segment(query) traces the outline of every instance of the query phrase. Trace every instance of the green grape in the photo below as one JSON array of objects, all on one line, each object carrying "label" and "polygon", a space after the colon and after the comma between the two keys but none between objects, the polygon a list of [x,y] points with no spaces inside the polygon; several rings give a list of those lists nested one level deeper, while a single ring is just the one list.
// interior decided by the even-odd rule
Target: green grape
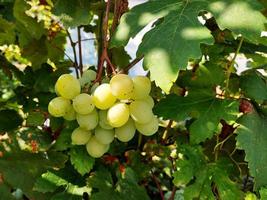
[{"label": "green grape", "polygon": [[78,123],[80,127],[81,127],[87,130],[93,130],[98,124],[98,114],[96,110],[93,110],[92,112],[86,115],[77,114],[76,117]]},{"label": "green grape", "polygon": [[81,90],[80,83],[77,79],[70,74],[62,74],[58,79],[55,85],[55,89],[59,95],[67,99],[72,99],[79,94]]},{"label": "green grape", "polygon": [[99,82],[97,82],[93,84],[90,90],[91,94],[93,94],[96,89],[99,85]]},{"label": "green grape", "polygon": [[89,155],[95,158],[98,158],[102,156],[107,152],[109,148],[109,144],[105,144],[99,143],[97,139],[96,139],[95,136],[92,137],[91,138],[86,145],[86,148]]},{"label": "green grape", "polygon": [[117,103],[114,105],[108,110],[107,115],[107,119],[110,125],[114,127],[118,127],[122,126],[128,121],[129,117],[129,106],[124,103]]},{"label": "green grape", "polygon": [[123,74],[118,74],[114,76],[113,76],[111,80],[110,81],[110,85],[112,94],[119,99],[123,100],[128,99],[130,99],[132,95],[133,89],[134,87],[132,79],[127,75]]},{"label": "green grape", "polygon": [[57,117],[61,117],[65,115],[67,113],[70,108],[71,110],[71,104],[70,100],[66,99],[62,97],[57,97],[53,99],[49,102],[48,107],[48,111],[52,116]]},{"label": "green grape", "polygon": [[158,123],[159,124],[158,120],[156,116],[153,116],[151,120],[147,123],[146,124],[142,124],[135,122],[136,129],[142,134],[148,136],[152,135],[157,132],[157,131],[159,127]]},{"label": "green grape", "polygon": [[89,94],[83,93],[81,94],[80,94],[73,99],[73,105],[74,109],[77,113],[85,115],[88,114],[93,111],[95,106],[94,107],[93,99]]},{"label": "green grape", "polygon": [[113,129],[113,128],[109,123],[107,119],[107,110],[100,110],[99,113],[99,126],[105,129]]},{"label": "green grape", "polygon": [[114,136],[115,134],[113,129],[108,130],[106,129],[100,128],[102,127],[97,127],[95,130],[95,137],[98,141],[100,143],[105,144],[109,144],[114,140]]},{"label": "green grape", "polygon": [[152,109],[154,106],[154,101],[152,97],[150,96],[148,96],[143,99],[141,100],[144,101],[147,103],[148,103],[148,104]]},{"label": "green grape", "polygon": [[133,101],[130,105],[130,114],[133,120],[139,123],[143,124],[147,123],[152,119],[153,115],[152,109],[149,104],[145,101],[139,100],[135,100],[137,101]]},{"label": "green grape", "polygon": [[92,135],[91,132],[80,127],[77,128],[73,131],[71,136],[72,144],[77,145],[84,145],[88,142]]},{"label": "green grape", "polygon": [[77,119],[76,118],[76,113],[73,107],[74,106],[70,106],[70,109],[66,112],[64,116],[63,116],[65,120],[70,121]]},{"label": "green grape", "polygon": [[122,126],[117,128],[115,128],[115,134],[118,139],[119,140],[123,142],[127,142],[131,140],[134,137],[136,129],[135,126],[134,122],[130,117],[128,121],[128,122]]},{"label": "green grape", "polygon": [[133,82],[134,88],[132,96],[133,99],[142,99],[146,98],[149,94],[151,90],[151,84],[150,79],[145,76],[137,76],[132,78]]},{"label": "green grape", "polygon": [[82,87],[86,85],[87,84],[92,84],[90,83],[96,79],[96,72],[93,70],[89,69],[85,71],[82,76],[79,80]]},{"label": "green grape", "polygon": [[95,91],[94,92],[93,97],[93,101],[96,107],[102,110],[105,110],[111,107],[116,101],[116,97],[115,97],[112,95],[110,85],[106,83],[104,83],[97,87]]}]

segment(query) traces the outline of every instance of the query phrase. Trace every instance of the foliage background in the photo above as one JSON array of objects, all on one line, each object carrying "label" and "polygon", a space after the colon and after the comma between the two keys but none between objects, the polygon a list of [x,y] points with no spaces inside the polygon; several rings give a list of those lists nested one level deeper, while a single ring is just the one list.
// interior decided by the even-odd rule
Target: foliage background
[{"label": "foliage background", "polygon": [[[128,10],[126,0],[107,1],[110,6],[109,20],[105,22],[106,2],[98,0],[85,1],[41,0],[1,0],[0,5],[0,144],[0,199],[36,199],[40,200],[81,199],[182,199],[252,199],[266,199],[267,173],[267,132],[267,114],[266,49],[267,41],[262,34],[266,29],[267,3],[262,0],[202,0],[152,0]],[[48,102],[55,96],[54,83],[62,73],[75,73],[79,76],[88,66],[82,63],[83,58],[90,58],[94,53],[99,61],[92,68],[99,69],[105,53],[117,69],[126,71],[143,58],[143,65],[153,83],[152,95],[156,103],[154,111],[161,119],[159,132],[152,137],[141,137],[137,134],[131,142],[127,143],[114,142],[108,154],[100,159],[92,159],[82,147],[72,146],[70,139],[70,134],[77,124],[49,116],[47,109]],[[152,22],[152,29],[145,34],[136,54],[136,58],[132,62],[124,49],[130,39],[134,37],[145,27]],[[81,30],[94,36],[95,52],[81,54],[82,46]],[[241,73],[236,59],[239,55],[247,60],[247,69]],[[71,58],[66,52],[66,42],[68,38],[75,57]],[[104,65],[106,73],[100,74],[102,78],[109,78],[111,74],[108,65]],[[77,42],[69,33],[70,29],[77,31]],[[111,39],[107,40],[105,31],[109,33]]]}]

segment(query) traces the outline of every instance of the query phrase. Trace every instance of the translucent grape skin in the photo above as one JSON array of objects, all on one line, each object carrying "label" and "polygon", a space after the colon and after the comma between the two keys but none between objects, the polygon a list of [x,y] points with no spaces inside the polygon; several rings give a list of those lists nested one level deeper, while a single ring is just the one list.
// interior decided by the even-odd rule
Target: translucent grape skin
[{"label": "translucent grape skin", "polygon": [[63,117],[65,120],[70,121],[77,119],[76,118],[76,113],[72,105],[71,105],[69,110],[67,111]]},{"label": "translucent grape skin", "polygon": [[57,97],[53,99],[49,102],[48,107],[48,111],[52,116],[57,117],[62,117],[67,113],[70,108],[71,110],[71,104],[70,100],[66,99],[62,97]]},{"label": "translucent grape skin", "polygon": [[95,89],[93,96],[93,101],[96,107],[102,110],[105,110],[109,108],[113,105],[114,105],[116,101],[116,97],[111,93],[111,89],[109,84],[105,83],[100,85]]},{"label": "translucent grape skin", "polygon": [[132,78],[133,82],[134,88],[132,96],[132,98],[137,100],[139,99],[143,99],[150,95],[149,94],[151,90],[151,84],[150,79],[145,76],[137,76]]},{"label": "translucent grape skin", "polygon": [[110,81],[110,85],[112,94],[119,99],[123,100],[131,98],[134,87],[132,79],[127,75],[125,74],[118,74],[114,76],[113,76]]},{"label": "translucent grape skin", "polygon": [[70,74],[62,74],[58,79],[55,85],[55,89],[59,95],[67,99],[72,99],[79,94],[80,94],[81,88],[80,83],[75,77]]},{"label": "translucent grape skin", "polygon": [[82,128],[79,127],[77,128],[73,131],[71,136],[72,144],[77,145],[84,145],[88,142],[92,135],[90,131],[82,129]]},{"label": "translucent grape skin", "polygon": [[93,111],[95,106],[94,107],[93,99],[89,94],[83,93],[81,94],[80,94],[73,99],[73,107],[74,109],[77,113],[85,115],[88,114]]},{"label": "translucent grape skin", "polygon": [[154,106],[154,101],[152,97],[150,96],[148,96],[143,99],[141,100],[144,101],[149,104],[149,105],[152,109]]},{"label": "translucent grape skin", "polygon": [[95,136],[92,137],[91,138],[86,145],[86,148],[89,155],[95,158],[98,158],[102,156],[108,151],[109,147],[109,145],[105,144],[103,144],[99,143],[97,139],[96,139]]},{"label": "translucent grape skin", "polygon": [[136,130],[134,122],[130,117],[128,121],[128,122],[122,126],[117,128],[115,128],[115,134],[118,140],[120,140],[122,142],[127,142],[129,141],[134,137]]},{"label": "translucent grape skin", "polygon": [[144,124],[149,122],[152,119],[153,115],[152,109],[146,101],[138,100],[131,102],[130,106],[130,114],[133,120],[137,122],[138,123]]},{"label": "translucent grape skin", "polygon": [[158,120],[156,116],[153,116],[151,120],[147,123],[146,124],[142,124],[135,122],[136,129],[142,134],[146,136],[150,136],[156,133],[159,127],[158,122]]},{"label": "translucent grape skin", "polygon": [[105,144],[109,144],[114,140],[115,132],[114,134],[114,129],[107,130],[100,127],[97,127],[95,130],[95,137],[98,141],[100,143]]},{"label": "translucent grape skin", "polygon": [[96,110],[94,109],[92,112],[86,115],[77,114],[76,117],[78,123],[80,127],[85,129],[86,130],[93,130],[96,126],[97,128],[98,122],[98,114]]},{"label": "translucent grape skin", "polygon": [[122,126],[128,121],[129,117],[129,106],[124,103],[117,103],[114,105],[108,110],[107,115],[107,119],[110,125],[114,127],[118,127]]},{"label": "translucent grape skin", "polygon": [[94,79],[95,81],[96,76],[96,72],[93,70],[89,69],[85,71],[84,70],[82,77],[79,79],[81,86],[85,86],[86,84],[90,84]]},{"label": "translucent grape skin", "polygon": [[105,129],[110,130],[108,129],[113,129],[113,128],[109,123],[107,119],[107,110],[101,110],[97,113],[99,113],[99,126]]}]

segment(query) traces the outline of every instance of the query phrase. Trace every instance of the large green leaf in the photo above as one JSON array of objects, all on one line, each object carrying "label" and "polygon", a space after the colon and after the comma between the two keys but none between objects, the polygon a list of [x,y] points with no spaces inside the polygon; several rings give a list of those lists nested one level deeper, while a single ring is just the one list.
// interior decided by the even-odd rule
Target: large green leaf
[{"label": "large green leaf", "polygon": [[42,173],[48,169],[55,168],[59,168],[63,167],[65,162],[66,162],[67,158],[64,154],[53,152],[47,154],[41,153],[37,154],[29,153],[21,151],[17,151],[19,152],[4,153],[4,157],[0,159],[0,171],[6,183],[11,186],[15,188],[20,188],[27,197],[32,198],[36,198],[42,200],[42,195],[32,190],[35,181]]},{"label": "large green leaf", "polygon": [[186,187],[184,191],[184,196],[186,200],[197,199],[203,199],[213,200],[217,199],[214,195],[212,190],[212,186],[216,187],[218,191],[219,199],[224,200],[238,200],[242,199],[241,196],[241,192],[238,187],[236,183],[235,183],[229,178],[229,174],[227,172],[225,164],[221,162],[216,162],[218,163],[212,163],[208,164],[201,169],[196,174],[196,178],[194,182]]},{"label": "large green leaf", "polygon": [[70,158],[71,162],[76,170],[82,175],[86,175],[85,174],[90,172],[90,171],[93,167],[95,160],[95,159],[88,154],[85,147],[83,145],[82,147],[79,146],[71,148],[70,153]]},{"label": "large green leaf", "polygon": [[267,158],[267,117],[260,114],[255,111],[245,115],[241,117],[238,121],[240,125],[236,131],[237,135],[237,148],[245,150],[246,156],[245,158],[248,163],[249,169],[251,174],[255,179],[255,188],[258,189],[262,186],[267,186],[267,164],[266,166]]},{"label": "large green leaf", "polygon": [[10,44],[14,43],[15,39],[15,31],[14,27],[15,27],[13,23],[9,22],[4,19],[0,17],[0,45],[9,44]]},{"label": "large green leaf", "polygon": [[197,119],[191,124],[189,129],[190,133],[190,141],[193,143],[200,143],[213,136],[221,119],[228,121],[234,120],[237,118],[238,110],[238,102],[231,100],[224,100],[216,98],[208,93],[204,90],[194,91],[193,93],[189,93],[186,97],[177,96],[172,94],[161,100],[155,107],[155,113],[165,119],[172,119],[177,121],[186,120],[189,116]]},{"label": "large green leaf", "polygon": [[84,0],[78,0],[80,1],[72,0],[68,0],[67,4],[66,1],[62,0],[54,0],[54,14],[57,15],[66,27],[67,28],[71,27],[72,28],[82,25],[86,25],[90,23],[91,20],[93,15],[90,11],[90,1]]},{"label": "large green leaf", "polygon": [[267,81],[266,77],[262,76],[263,75],[254,70],[250,70],[242,75],[240,79],[240,86],[242,90],[243,93],[248,97],[255,100],[261,100],[259,101],[266,100],[267,100]]},{"label": "large green leaf", "polygon": [[190,1],[174,0],[169,0],[163,1],[157,0],[153,0],[135,7],[128,13],[123,16],[119,26],[112,39],[111,46],[118,46],[125,45],[131,37],[133,37],[145,27],[148,23],[161,18],[152,29],[145,35],[137,53],[138,56],[144,55],[144,67],[149,69],[151,73],[151,79],[167,93],[170,89],[172,84],[177,78],[179,70],[185,68],[189,59],[199,58],[201,54],[199,46],[202,42],[208,43],[212,42],[211,37],[207,29],[203,28],[198,20],[198,13],[204,10],[209,11],[214,15],[217,20],[219,25],[222,29],[227,28],[232,30],[237,34],[241,34],[246,38],[256,43],[260,40],[261,33],[265,28],[263,24],[267,22],[264,16],[259,12],[262,7],[258,2],[253,0],[219,1],[215,0],[211,1],[205,0],[201,1],[195,0]]}]

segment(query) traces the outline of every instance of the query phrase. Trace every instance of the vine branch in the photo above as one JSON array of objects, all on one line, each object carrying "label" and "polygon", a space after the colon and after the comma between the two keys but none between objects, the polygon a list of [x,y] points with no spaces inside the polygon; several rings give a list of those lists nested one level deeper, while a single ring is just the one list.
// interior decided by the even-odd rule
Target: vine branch
[{"label": "vine branch", "polygon": [[157,178],[154,174],[152,170],[151,172],[152,176],[152,178],[154,181],[159,191],[161,199],[164,200],[164,196],[163,191]]},{"label": "vine branch", "polygon": [[80,74],[82,77],[83,71],[83,65],[82,56],[82,52],[81,37],[81,27],[78,27],[77,29],[78,37],[78,41],[79,55],[79,66]]},{"label": "vine branch", "polygon": [[244,40],[243,36],[240,40],[237,48],[233,58],[230,63],[229,67],[227,68],[226,77],[226,93],[229,89],[229,83],[232,70],[236,59],[238,54],[239,54],[240,50]]},{"label": "vine branch", "polygon": [[144,56],[142,55],[143,56],[139,57],[136,58],[123,69],[122,72],[126,73],[134,66],[140,61],[142,60]]},{"label": "vine branch", "polygon": [[106,8],[104,17],[103,18],[103,25],[102,29],[103,29],[102,35],[102,39],[103,43],[102,46],[102,51],[99,62],[98,63],[97,74],[97,78],[96,76],[95,82],[100,82],[103,71],[105,60],[107,64],[107,66],[109,66],[112,72],[115,73],[116,70],[115,69],[113,65],[110,60],[109,56],[108,55],[108,25],[109,13],[111,5],[112,0],[108,0],[106,4]]},{"label": "vine branch", "polygon": [[77,55],[75,47],[75,43],[72,38],[68,30],[66,30],[66,32],[70,41],[71,46],[73,51],[74,59],[74,66],[76,74],[76,77],[79,78],[79,74],[78,69],[79,68],[77,59]]}]

